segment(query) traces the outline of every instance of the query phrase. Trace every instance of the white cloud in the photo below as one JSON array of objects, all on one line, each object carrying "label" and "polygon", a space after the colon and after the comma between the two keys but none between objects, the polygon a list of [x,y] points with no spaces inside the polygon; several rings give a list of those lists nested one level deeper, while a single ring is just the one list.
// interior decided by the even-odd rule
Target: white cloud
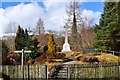
[{"label": "white cloud", "polygon": [[7,17],[4,16],[4,14],[5,10],[1,9],[0,10],[0,35],[3,34],[6,28],[8,23],[9,23],[9,19],[8,21]]},{"label": "white cloud", "polygon": [[8,28],[9,21],[10,22],[16,22],[16,23],[21,25],[22,27],[27,28],[30,24],[33,28],[34,27],[37,20],[40,16],[40,14],[43,14],[43,10],[40,6],[39,8],[39,5],[34,3],[26,4],[20,3],[22,4],[20,4],[16,6],[9,7],[5,9],[0,9],[0,17],[1,19],[0,20],[2,20],[0,24],[0,26],[3,30],[0,31],[1,35],[2,34],[4,33],[6,28]]},{"label": "white cloud", "polygon": [[86,17],[88,20],[85,22],[90,22],[91,19],[92,21],[92,25],[97,24],[99,24],[99,20],[101,16],[102,12],[97,11],[95,12],[91,10],[84,9],[82,12],[83,17]]},{"label": "white cloud", "polygon": [[14,21],[24,27],[26,27],[30,25],[35,25],[35,23],[40,14],[43,14],[43,9],[42,8],[38,6],[38,4],[33,3],[35,4],[32,3],[28,4],[24,4],[22,3],[16,6],[12,7],[11,7],[4,9],[6,10],[5,15],[10,21]]},{"label": "white cloud", "polygon": [[64,26],[65,20],[67,16],[66,11],[66,7],[67,3],[63,2],[65,3],[59,2],[49,2],[49,0],[46,0],[46,2],[44,4],[46,8],[45,9],[46,11],[45,16],[47,16],[43,18],[45,22],[46,28],[47,29],[60,30],[62,30],[63,26]]},{"label": "white cloud", "polygon": [[[40,6],[36,3],[32,3],[26,4],[22,3],[15,6],[12,6],[4,9],[0,9],[0,28],[2,28],[2,30],[0,30],[0,34],[4,33],[5,30],[10,21],[14,22],[15,21],[16,23],[21,25],[22,27],[27,28],[29,26],[33,28],[36,26],[36,20],[37,22],[38,18],[42,18],[44,22],[45,28],[46,29],[59,30],[63,30],[63,27],[65,23],[65,19],[67,18],[66,9],[66,5],[69,3],[65,2],[64,3],[62,2],[49,2],[49,0],[47,0],[42,4],[46,7],[44,8]],[[97,23],[98,24],[101,12],[94,12],[90,10],[83,10],[83,14],[85,15],[92,16],[95,18],[95,23]]]}]

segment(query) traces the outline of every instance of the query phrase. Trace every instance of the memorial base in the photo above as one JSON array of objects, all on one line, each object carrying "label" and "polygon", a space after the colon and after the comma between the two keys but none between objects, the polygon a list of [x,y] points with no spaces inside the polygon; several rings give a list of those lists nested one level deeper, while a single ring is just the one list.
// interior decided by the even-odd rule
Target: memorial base
[{"label": "memorial base", "polygon": [[70,49],[70,45],[68,43],[64,43],[63,45],[63,49],[62,52],[67,52],[72,51]]}]

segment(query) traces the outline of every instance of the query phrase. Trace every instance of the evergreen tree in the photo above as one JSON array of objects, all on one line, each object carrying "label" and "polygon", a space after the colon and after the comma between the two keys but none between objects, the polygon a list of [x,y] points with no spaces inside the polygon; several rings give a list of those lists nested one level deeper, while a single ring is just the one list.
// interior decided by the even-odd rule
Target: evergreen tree
[{"label": "evergreen tree", "polygon": [[118,46],[119,46],[120,40],[120,33],[119,29],[120,31],[119,20],[119,12],[118,14],[119,10],[119,3],[115,2],[105,2],[104,11],[102,15],[101,14],[101,18],[98,26],[97,24],[95,28],[94,28],[96,35],[96,44],[95,46],[100,49],[106,50],[106,49],[119,51],[120,50]]},{"label": "evergreen tree", "polygon": [[33,52],[29,54],[25,54],[26,59],[35,59],[35,57],[40,56],[40,49],[39,48],[41,47],[38,47],[38,43],[39,43],[37,39],[36,38],[32,40],[32,39],[29,38],[29,40],[27,40],[29,44],[25,47],[25,50],[31,50]]},{"label": "evergreen tree", "polygon": [[39,42],[38,43],[37,39],[31,39],[28,34],[28,30],[26,28],[25,31],[19,26],[18,25],[18,29],[15,39],[15,46],[16,50],[20,50],[25,49],[26,50],[30,50],[33,52],[29,54],[24,54],[25,58],[28,59],[34,59],[35,57],[40,55],[40,51],[38,46],[37,46]]},{"label": "evergreen tree", "polygon": [[23,41],[24,41],[22,35],[23,31],[21,27],[20,26],[19,24],[18,28],[15,39],[15,46],[16,50],[22,50],[24,48]]},{"label": "evergreen tree", "polygon": [[24,37],[26,37],[24,39],[25,47],[28,47],[29,48],[31,44],[31,40],[28,34],[28,30],[26,28],[25,31]]},{"label": "evergreen tree", "polygon": [[31,44],[31,39],[29,37],[27,29],[25,29],[25,32],[20,26],[19,24],[18,29],[18,30],[16,34],[15,41],[15,46],[16,50],[21,50],[25,48],[26,47],[30,46]]},{"label": "evergreen tree", "polygon": [[25,29],[25,38],[29,38],[28,31],[29,30]]},{"label": "evergreen tree", "polygon": [[53,53],[57,52],[56,51],[56,44],[54,40],[53,34],[51,34],[49,35],[48,46],[48,52]]},{"label": "evergreen tree", "polygon": [[40,52],[39,48],[41,47],[38,47],[39,42],[38,41],[36,38],[34,39],[33,40],[33,46],[34,46],[32,51],[34,56],[32,57],[34,58],[38,56],[40,56]]}]

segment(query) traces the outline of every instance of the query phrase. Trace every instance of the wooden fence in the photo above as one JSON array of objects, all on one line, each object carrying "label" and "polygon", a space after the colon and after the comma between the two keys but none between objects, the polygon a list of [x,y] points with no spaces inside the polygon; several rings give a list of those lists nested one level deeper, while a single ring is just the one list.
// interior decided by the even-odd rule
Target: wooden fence
[{"label": "wooden fence", "polygon": [[[53,75],[54,74],[56,73],[54,72],[57,72],[57,77],[59,73],[60,76],[60,73],[62,74],[63,71],[65,75],[66,73],[66,77],[64,75],[64,78],[115,78],[120,78],[119,76],[120,74],[120,67],[119,63],[101,63],[99,64],[66,64],[60,66],[62,66],[60,70],[58,69],[54,69]],[[42,78],[48,78],[48,71],[47,66],[35,65],[24,65],[24,78],[28,78],[27,79],[29,78],[29,80],[35,78],[39,79]],[[9,78],[22,78],[21,71],[21,65],[3,65],[2,68],[2,73],[6,74],[7,75],[11,77]],[[62,78],[63,78],[62,76],[59,77]],[[51,77],[54,78],[54,77],[55,76]],[[55,71],[56,70],[57,70],[59,71]],[[68,69],[65,69],[66,68]],[[50,74],[50,71],[49,72]]]},{"label": "wooden fence", "polygon": [[119,76],[120,74],[120,67],[119,63],[103,63],[99,64],[73,64],[75,65],[72,64],[68,66],[68,71],[69,69],[68,74],[68,78],[120,78]]},{"label": "wooden fence", "polygon": [[96,52],[106,53],[114,55],[120,56],[120,52],[108,50],[104,50],[96,49],[86,49],[86,52],[94,52],[98,53]]},{"label": "wooden fence", "polygon": [[[46,69],[47,71],[46,66],[36,65],[24,65],[24,78],[30,78],[28,79],[35,78],[46,78]],[[3,65],[2,68],[2,73],[7,75],[11,78],[23,78],[22,72],[23,73],[21,69],[21,65]]]}]

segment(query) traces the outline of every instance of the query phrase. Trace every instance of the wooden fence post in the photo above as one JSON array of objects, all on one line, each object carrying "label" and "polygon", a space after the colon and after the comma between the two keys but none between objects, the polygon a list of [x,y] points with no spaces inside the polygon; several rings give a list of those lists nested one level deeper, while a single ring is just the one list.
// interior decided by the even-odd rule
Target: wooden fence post
[{"label": "wooden fence post", "polygon": [[[0,73],[4,72],[2,70],[2,63],[0,66]],[[1,75],[0,75],[1,78],[3,76]]]},{"label": "wooden fence post", "polygon": [[30,79],[29,72],[30,74],[29,67],[29,63],[28,65],[28,80],[30,80]]},{"label": "wooden fence post", "polygon": [[113,56],[115,52],[113,50]]},{"label": "wooden fence post", "polygon": [[67,79],[69,80],[70,76],[69,75],[69,66],[68,64],[67,71]]},{"label": "wooden fence post", "polygon": [[42,77],[41,72],[42,67],[39,65],[38,64],[39,70],[39,78],[41,78]]},{"label": "wooden fence post", "polygon": [[118,75],[119,77],[118,78],[120,79],[119,73],[120,75],[120,63],[118,59],[118,65],[117,63],[118,69]]},{"label": "wooden fence post", "polygon": [[46,64],[45,66],[45,70],[46,76],[46,80],[48,80],[48,68]]},{"label": "wooden fence post", "polygon": [[8,66],[5,66],[5,67],[7,70],[6,69],[7,75],[9,74],[8,69]]}]

